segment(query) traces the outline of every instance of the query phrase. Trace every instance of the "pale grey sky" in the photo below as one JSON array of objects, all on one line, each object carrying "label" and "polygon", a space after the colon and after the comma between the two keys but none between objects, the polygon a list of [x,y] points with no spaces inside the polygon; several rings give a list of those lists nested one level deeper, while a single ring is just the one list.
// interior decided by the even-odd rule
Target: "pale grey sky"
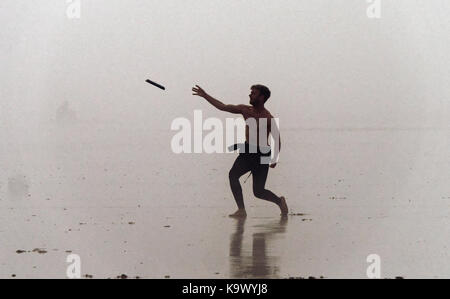
[{"label": "pale grey sky", "polygon": [[[281,121],[281,127],[401,127],[448,126],[449,113],[450,27],[448,16],[450,2],[443,0],[382,0],[382,19],[369,19],[366,14],[367,2],[363,0],[239,1],[197,0],[139,1],[99,0],[93,1],[81,0],[81,19],[71,20],[66,17],[67,1],[57,0],[32,1],[28,0],[3,0],[0,5],[1,93],[2,124],[20,128],[29,133],[55,117],[55,111],[63,101],[68,101],[80,119],[96,122],[112,120],[164,130],[170,127],[171,120],[179,116],[191,117],[194,109],[202,108],[207,116],[222,115],[201,100],[191,96],[190,87],[197,82],[214,96],[228,103],[247,103],[250,84],[261,83],[272,89],[273,96],[268,106]],[[162,92],[143,83],[147,77],[167,86],[167,92]]]}]

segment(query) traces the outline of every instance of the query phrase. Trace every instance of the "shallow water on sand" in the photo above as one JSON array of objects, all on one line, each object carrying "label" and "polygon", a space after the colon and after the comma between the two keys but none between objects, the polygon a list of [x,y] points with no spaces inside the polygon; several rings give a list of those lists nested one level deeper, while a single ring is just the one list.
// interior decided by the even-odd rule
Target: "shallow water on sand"
[{"label": "shallow water on sand", "polygon": [[[366,257],[374,252],[382,257],[383,277],[448,277],[448,207],[441,207],[440,214],[403,207],[394,208],[387,212],[372,212],[360,210],[357,216],[350,212],[353,208],[342,206],[326,213],[319,210],[303,216],[278,217],[276,210],[254,207],[249,209],[250,216],[243,220],[230,219],[214,208],[157,208],[135,207],[85,208],[30,208],[8,209],[9,217],[2,217],[1,226],[2,246],[1,277],[9,277],[13,274],[20,278],[47,277],[64,278],[67,266],[66,258],[71,252],[81,256],[82,273],[98,278],[114,278],[125,273],[128,277],[153,278],[237,278],[342,277],[364,278],[367,266]],[[32,252],[37,248],[42,249],[45,253]],[[26,252],[17,253],[18,249]]]},{"label": "shallow water on sand", "polygon": [[[391,129],[379,130],[285,130],[282,160],[276,169],[270,171],[267,187],[280,195],[286,195],[291,213],[287,218],[280,218],[278,208],[260,200],[255,200],[251,193],[251,180],[242,186],[249,215],[245,221],[227,218],[236,209],[228,185],[228,171],[237,155],[176,155],[167,150],[154,150],[163,143],[170,147],[170,133],[150,134],[144,129],[127,132],[123,127],[84,136],[82,128],[72,128],[70,134],[50,130],[41,141],[17,143],[15,152],[5,151],[16,163],[4,161],[7,166],[2,172],[0,206],[0,278],[15,276],[19,278],[65,278],[68,265],[66,256],[72,253],[80,255],[82,274],[99,278],[114,278],[122,274],[132,278],[268,278],[311,277],[340,278],[344,277],[365,278],[370,253],[381,257],[381,276],[387,278],[450,277],[449,247],[450,201],[450,159],[446,152],[450,147],[448,130]],[[120,140],[114,136],[128,136]]]}]

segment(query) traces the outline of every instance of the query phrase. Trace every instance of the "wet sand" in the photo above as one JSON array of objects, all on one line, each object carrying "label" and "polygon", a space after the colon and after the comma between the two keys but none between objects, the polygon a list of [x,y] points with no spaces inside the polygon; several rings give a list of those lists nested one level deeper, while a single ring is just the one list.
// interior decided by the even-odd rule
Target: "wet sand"
[{"label": "wet sand", "polygon": [[[8,210],[10,222],[2,221],[2,243],[1,278],[7,278],[14,274],[19,278],[65,278],[67,264],[65,259],[71,252],[80,255],[83,275],[90,275],[95,278],[114,278],[125,273],[128,277],[153,278],[299,278],[317,277],[334,278],[345,277],[364,278],[367,265],[365,258],[373,252],[382,256],[382,277],[393,278],[399,276],[408,278],[423,277],[448,277],[448,245],[446,228],[450,220],[444,210],[439,214],[404,207],[392,208],[385,212],[360,211],[356,217],[350,213],[353,208],[334,206],[334,210],[325,214],[319,209],[305,216],[278,217],[276,211],[268,208],[254,207],[249,209],[250,216],[243,220],[230,219],[215,208],[161,208],[131,207],[50,209],[25,208]],[[176,210],[179,216],[164,216],[173,215]],[[433,236],[427,231],[435,231]]]},{"label": "wet sand", "polygon": [[[66,258],[71,252],[81,257],[82,276],[88,278],[115,278],[123,274],[130,278],[366,278],[367,255],[378,254],[381,258],[381,274],[383,278],[449,278],[450,176],[447,150],[450,146],[448,130],[343,130],[285,130],[284,156],[277,169],[270,172],[268,187],[278,194],[286,195],[291,213],[287,218],[281,218],[277,207],[251,197],[251,180],[242,186],[249,216],[244,222],[226,217],[236,209],[226,177],[236,155],[175,155],[167,151],[150,153],[151,145],[140,146],[146,131],[139,131],[121,143],[106,134],[101,135],[103,139],[71,143],[60,136],[50,134],[50,142],[36,146],[21,144],[22,171],[27,176],[23,184],[15,183],[13,191],[9,190],[7,176],[3,171],[0,217],[0,278],[65,278],[68,265]],[[162,132],[161,140],[168,140]]]}]

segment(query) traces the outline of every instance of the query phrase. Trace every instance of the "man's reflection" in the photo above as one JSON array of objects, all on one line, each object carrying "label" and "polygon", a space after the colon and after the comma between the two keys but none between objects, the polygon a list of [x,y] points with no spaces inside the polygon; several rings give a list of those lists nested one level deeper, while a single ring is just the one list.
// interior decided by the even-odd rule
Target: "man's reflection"
[{"label": "man's reflection", "polygon": [[286,232],[288,218],[284,216],[277,220],[255,225],[252,227],[256,230],[252,235],[252,250],[245,250],[244,230],[246,218],[236,219],[236,226],[235,231],[230,238],[230,274],[232,278],[277,278],[279,271],[279,260],[280,258],[274,250],[277,246],[276,241],[280,237]]}]

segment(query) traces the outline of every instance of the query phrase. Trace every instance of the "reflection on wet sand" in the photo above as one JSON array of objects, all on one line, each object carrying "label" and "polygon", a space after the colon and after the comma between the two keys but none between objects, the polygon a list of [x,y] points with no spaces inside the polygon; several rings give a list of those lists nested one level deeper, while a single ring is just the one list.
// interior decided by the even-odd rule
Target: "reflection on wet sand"
[{"label": "reflection on wet sand", "polygon": [[252,236],[251,251],[246,249],[245,234],[244,236],[246,219],[247,218],[237,219],[235,231],[230,236],[230,252],[229,256],[230,268],[230,274],[231,278],[278,278],[280,262],[279,264],[280,255],[276,251],[277,245],[277,241],[285,235],[288,219],[287,217],[281,217],[280,219],[268,221],[265,219],[251,227],[253,231]]}]

